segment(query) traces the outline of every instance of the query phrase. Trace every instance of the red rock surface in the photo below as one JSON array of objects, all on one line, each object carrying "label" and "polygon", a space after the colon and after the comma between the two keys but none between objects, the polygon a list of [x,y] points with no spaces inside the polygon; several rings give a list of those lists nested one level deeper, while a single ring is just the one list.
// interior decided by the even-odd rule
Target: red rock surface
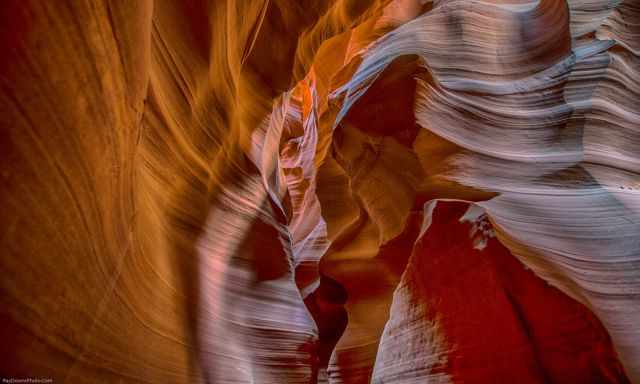
[{"label": "red rock surface", "polygon": [[[437,324],[437,332],[444,338],[440,347],[447,359],[434,367],[433,372],[444,372],[456,382],[475,383],[500,382],[521,382],[594,383],[627,381],[607,332],[590,310],[540,279],[523,265],[496,239],[491,225],[484,214],[470,223],[461,221],[470,205],[459,202],[441,202],[434,208],[432,223],[424,235],[417,241],[404,278],[416,300],[424,301],[427,311],[427,321]],[[390,329],[388,337],[393,337]]]}]

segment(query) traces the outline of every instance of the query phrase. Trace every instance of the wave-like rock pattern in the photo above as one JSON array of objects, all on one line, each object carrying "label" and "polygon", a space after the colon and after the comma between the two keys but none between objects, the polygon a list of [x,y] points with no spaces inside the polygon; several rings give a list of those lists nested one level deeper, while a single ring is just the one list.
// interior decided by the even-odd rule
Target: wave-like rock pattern
[{"label": "wave-like rock pattern", "polygon": [[0,6],[0,147],[1,255],[0,262],[1,376],[8,378],[43,377],[59,382],[231,383],[640,382],[640,43],[640,2],[633,0],[373,0],[99,1],[6,0]]}]

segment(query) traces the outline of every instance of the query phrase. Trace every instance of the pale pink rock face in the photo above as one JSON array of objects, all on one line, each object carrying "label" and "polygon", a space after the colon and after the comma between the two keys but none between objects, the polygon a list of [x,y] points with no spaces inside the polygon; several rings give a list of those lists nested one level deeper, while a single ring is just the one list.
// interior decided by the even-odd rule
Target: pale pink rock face
[{"label": "pale pink rock face", "polygon": [[640,2],[633,0],[412,0],[76,1],[6,0],[0,4],[0,204],[0,341],[0,378],[41,379],[71,383],[563,383],[640,383],[640,138]]}]

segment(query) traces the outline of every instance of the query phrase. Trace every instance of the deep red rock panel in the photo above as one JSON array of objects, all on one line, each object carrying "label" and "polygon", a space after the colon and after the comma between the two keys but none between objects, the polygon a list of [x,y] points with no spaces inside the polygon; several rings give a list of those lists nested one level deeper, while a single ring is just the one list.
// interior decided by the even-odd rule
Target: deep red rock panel
[{"label": "deep red rock panel", "polygon": [[421,238],[417,240],[405,277],[412,290],[411,294],[426,302],[428,319],[436,323],[444,344],[438,346],[445,351],[445,362],[434,367],[433,373],[444,372],[455,382],[483,383],[488,382],[562,382],[585,383],[628,382],[607,332],[595,315],[586,307],[534,275],[497,240],[485,214],[469,222],[461,221],[470,205],[460,202],[439,202],[433,212],[432,224]]}]

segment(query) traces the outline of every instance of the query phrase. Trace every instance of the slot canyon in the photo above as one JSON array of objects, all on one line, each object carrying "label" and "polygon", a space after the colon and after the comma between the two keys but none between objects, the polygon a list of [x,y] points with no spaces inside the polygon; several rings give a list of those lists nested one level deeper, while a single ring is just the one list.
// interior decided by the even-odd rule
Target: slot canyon
[{"label": "slot canyon", "polygon": [[0,376],[2,383],[204,383],[222,384],[497,383],[640,383],[640,0],[1,0],[0,11]]}]

